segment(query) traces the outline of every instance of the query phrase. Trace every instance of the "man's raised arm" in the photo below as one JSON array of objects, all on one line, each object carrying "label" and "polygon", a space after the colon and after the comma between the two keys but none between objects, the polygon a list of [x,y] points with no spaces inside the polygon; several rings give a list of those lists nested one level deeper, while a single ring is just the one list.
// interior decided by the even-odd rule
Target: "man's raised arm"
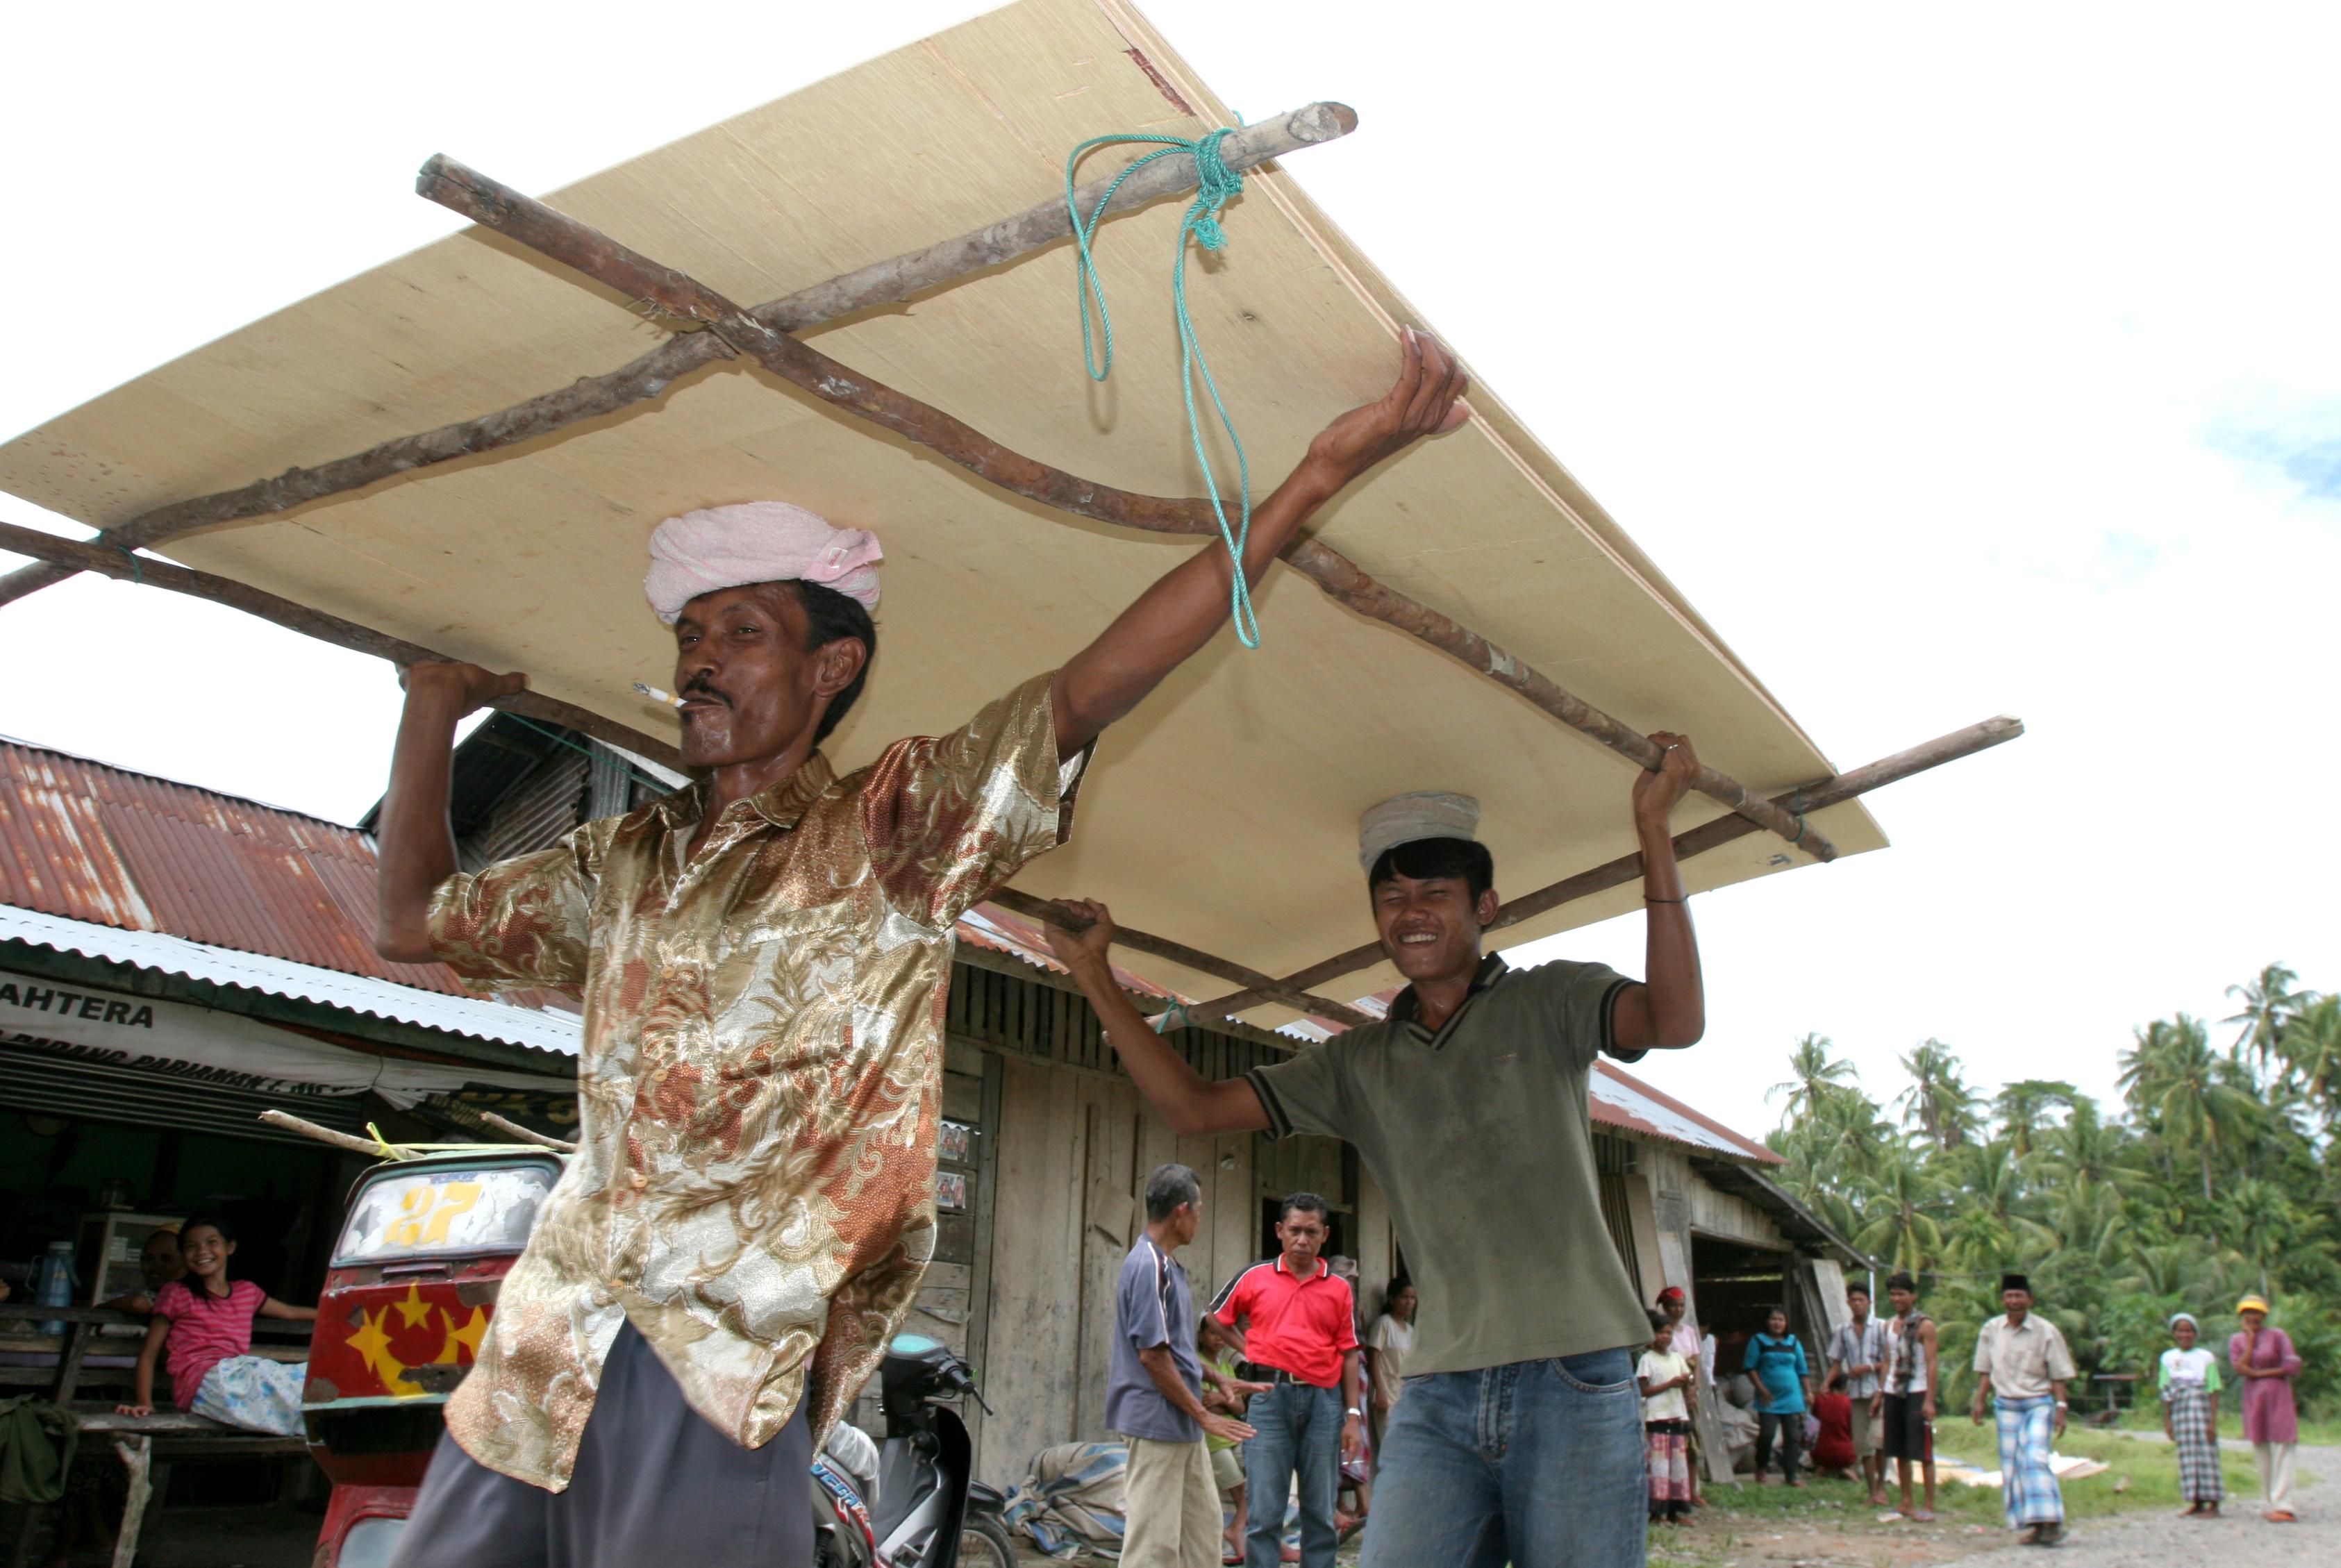
[{"label": "man's raised arm", "polygon": [[1066,905],[1089,916],[1092,924],[1080,934],[1050,924],[1044,930],[1053,951],[1065,964],[1097,1013],[1120,1059],[1142,1094],[1180,1137],[1196,1137],[1268,1130],[1270,1123],[1251,1084],[1243,1079],[1205,1081],[1163,1036],[1157,1034],[1113,978],[1109,954],[1115,928],[1106,906],[1094,901],[1069,900]]},{"label": "man's raised arm", "polygon": [[395,744],[390,780],[378,823],[377,925],[375,946],[380,956],[399,963],[430,963],[436,957],[428,934],[427,918],[432,891],[460,868],[448,814],[452,756],[455,729],[461,719],[483,704],[525,689],[525,676],[516,674],[498,675],[467,664],[431,663],[407,666],[401,673],[407,694]]},{"label": "man's raised arm", "polygon": [[1671,836],[1669,814],[1685,794],[1700,766],[1689,741],[1680,734],[1660,731],[1649,737],[1661,747],[1660,767],[1637,774],[1633,789],[1633,811],[1643,868],[1646,929],[1646,983],[1626,989],[1615,1004],[1613,1032],[1619,1048],[1630,1052],[1686,1047],[1700,1040],[1705,1024],[1702,968]]},{"label": "man's raised arm", "polygon": [[[1071,757],[1132,709],[1171,671],[1203,647],[1229,616],[1233,569],[1226,548],[1215,543],[1161,577],[1058,674],[1051,694],[1059,755]],[[1469,382],[1451,353],[1434,339],[1409,329],[1401,336],[1402,364],[1397,381],[1383,399],[1346,413],[1316,436],[1300,464],[1252,514],[1244,562],[1247,584],[1255,582],[1308,518],[1352,480],[1417,439],[1462,424],[1469,411],[1457,404]]]}]

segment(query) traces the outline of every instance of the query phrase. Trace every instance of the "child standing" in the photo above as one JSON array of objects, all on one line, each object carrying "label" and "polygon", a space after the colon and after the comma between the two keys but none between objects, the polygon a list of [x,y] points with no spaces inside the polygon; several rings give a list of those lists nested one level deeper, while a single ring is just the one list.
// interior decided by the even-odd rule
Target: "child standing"
[{"label": "child standing", "polygon": [[317,1311],[280,1303],[249,1281],[230,1281],[227,1265],[237,1246],[233,1228],[224,1220],[203,1216],[184,1223],[179,1239],[186,1276],[161,1286],[135,1372],[135,1403],[117,1406],[118,1413],[140,1417],[153,1413],[155,1363],[165,1349],[174,1400],[183,1409],[231,1425],[287,1436],[302,1433],[301,1399],[306,1363],[284,1363],[250,1355],[253,1320],[257,1316],[314,1322]]},{"label": "child standing", "polygon": [[[1242,1419],[1249,1403],[1245,1395],[1229,1391],[1240,1385],[1238,1369],[1241,1359],[1231,1332],[1208,1311],[1202,1314],[1198,1326],[1198,1353],[1202,1363],[1220,1374],[1220,1383],[1207,1381],[1201,1402],[1206,1409]],[[1205,1440],[1217,1491],[1228,1501],[1233,1513],[1225,1529],[1221,1562],[1223,1565],[1241,1563],[1247,1523],[1245,1472],[1241,1452],[1236,1442],[1207,1433]]]},{"label": "child standing", "polygon": [[1687,1358],[1673,1349],[1674,1325],[1663,1313],[1648,1313],[1654,1338],[1637,1363],[1637,1380],[1644,1403],[1649,1488],[1649,1516],[1653,1523],[1682,1523],[1689,1516],[1692,1501],[1689,1458],[1691,1401],[1696,1379]]}]

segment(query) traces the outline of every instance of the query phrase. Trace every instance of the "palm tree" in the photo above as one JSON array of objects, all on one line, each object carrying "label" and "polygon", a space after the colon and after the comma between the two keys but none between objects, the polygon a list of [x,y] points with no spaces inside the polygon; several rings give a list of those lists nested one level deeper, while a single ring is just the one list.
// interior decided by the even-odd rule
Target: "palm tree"
[{"label": "palm tree", "polygon": [[1801,1038],[1790,1054],[1791,1080],[1774,1084],[1766,1093],[1768,1102],[1777,1095],[1786,1095],[1786,1113],[1791,1119],[1808,1111],[1833,1088],[1851,1087],[1858,1080],[1858,1072],[1848,1060],[1832,1057],[1833,1041],[1817,1034],[1808,1034]]},{"label": "palm tree", "polygon": [[1874,1256],[1885,1256],[1894,1267],[1917,1273],[1928,1260],[1942,1253],[1943,1232],[1936,1216],[1949,1197],[1948,1188],[1929,1173],[1920,1159],[1900,1150],[1869,1185],[1868,1220],[1854,1236],[1857,1246]]},{"label": "palm tree", "polygon": [[2029,1079],[2014,1081],[2004,1086],[1993,1101],[2004,1133],[2020,1157],[2028,1157],[2033,1151],[2034,1133],[2045,1112],[2053,1106],[2072,1106],[2079,1094],[2074,1085],[2064,1081]]},{"label": "palm tree", "polygon": [[2286,1062],[2287,1076],[2296,1077],[2330,1129],[2341,1110],[2341,994],[2311,994],[2287,1021],[2276,1046]]},{"label": "palm tree", "polygon": [[1977,1096],[1965,1083],[1959,1057],[1939,1041],[1930,1038],[1899,1060],[1913,1082],[1896,1103],[1904,1106],[1904,1125],[1916,1123],[1938,1147],[1947,1152],[1957,1148],[1978,1130]]},{"label": "palm tree", "polygon": [[2300,1219],[2282,1189],[2274,1183],[2256,1176],[2236,1181],[2223,1197],[2223,1231],[2236,1245],[2249,1267],[2256,1273],[2258,1291],[2265,1295],[2272,1291],[2270,1260],[2286,1255],[2293,1250],[2300,1227]]},{"label": "palm tree", "polygon": [[2287,965],[2277,963],[2266,964],[2251,984],[2227,986],[2227,994],[2242,1003],[2241,1010],[2223,1022],[2245,1025],[2233,1049],[2238,1059],[2247,1048],[2255,1054],[2257,1064],[2263,1068],[2280,1045],[2282,1034],[2301,999],[2290,989],[2299,977]]},{"label": "palm tree", "polygon": [[2133,1107],[2148,1117],[2177,1154],[2194,1154],[2198,1161],[2204,1199],[2211,1199],[2214,1157],[2226,1148],[2240,1147],[2247,1128],[2257,1119],[2257,1101],[2225,1078],[2202,1021],[2182,1013],[2173,1020],[2154,1022],[2137,1033],[2135,1047],[2122,1057],[2121,1083]]},{"label": "palm tree", "polygon": [[2127,1191],[2140,1180],[2139,1173],[2123,1161],[2135,1141],[2121,1124],[2105,1122],[2096,1100],[2087,1095],[2076,1095],[2067,1121],[2050,1133],[2041,1155],[2043,1171],[2061,1183],[2102,1184],[2119,1192]]}]

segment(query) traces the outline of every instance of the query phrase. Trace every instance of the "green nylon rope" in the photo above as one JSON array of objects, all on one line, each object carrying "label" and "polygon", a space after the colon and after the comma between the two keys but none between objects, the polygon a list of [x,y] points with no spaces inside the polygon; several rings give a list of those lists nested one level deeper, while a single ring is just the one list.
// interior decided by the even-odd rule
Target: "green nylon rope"
[{"label": "green nylon rope", "polygon": [[[1248,458],[1206,361],[1188,308],[1184,272],[1190,235],[1204,250],[1223,251],[1227,238],[1219,220],[1225,204],[1242,191],[1242,174],[1227,166],[1219,147],[1235,131],[1224,127],[1192,141],[1169,136],[1115,135],[1091,138],[1073,148],[1066,165],[1066,199],[1078,249],[1077,301],[1081,324],[1085,367],[1092,381],[1102,382],[1110,375],[1113,355],[1112,329],[1102,282],[1091,257],[1091,238],[1115,193],[1132,174],[1159,159],[1187,154],[1195,160],[1199,193],[1183,217],[1177,238],[1171,292],[1181,351],[1181,378],[1190,437],[1211,494],[1212,507],[1233,565],[1230,607],[1238,639],[1246,649],[1259,646],[1260,636],[1242,563],[1251,521]],[[1238,460],[1240,500],[1240,520],[1231,526],[1205,445],[1194,391],[1198,373]],[[1159,148],[1136,159],[1111,182],[1085,223],[1079,209],[1074,186],[1075,167],[1089,152],[1100,146],[1122,144],[1154,145]],[[1090,317],[1092,295],[1099,325],[1094,338]]]}]

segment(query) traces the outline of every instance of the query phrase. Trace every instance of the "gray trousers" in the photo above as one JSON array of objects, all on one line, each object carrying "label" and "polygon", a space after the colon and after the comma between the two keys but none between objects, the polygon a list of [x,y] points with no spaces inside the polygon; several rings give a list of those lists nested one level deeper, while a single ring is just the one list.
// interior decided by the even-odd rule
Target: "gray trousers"
[{"label": "gray trousers", "polygon": [[763,1568],[803,1568],[812,1561],[809,1429],[802,1405],[772,1441],[759,1450],[741,1447],[690,1408],[672,1375],[629,1323],[613,1343],[568,1488],[557,1494],[485,1468],[443,1433],[390,1568],[704,1568],[736,1563]]}]

